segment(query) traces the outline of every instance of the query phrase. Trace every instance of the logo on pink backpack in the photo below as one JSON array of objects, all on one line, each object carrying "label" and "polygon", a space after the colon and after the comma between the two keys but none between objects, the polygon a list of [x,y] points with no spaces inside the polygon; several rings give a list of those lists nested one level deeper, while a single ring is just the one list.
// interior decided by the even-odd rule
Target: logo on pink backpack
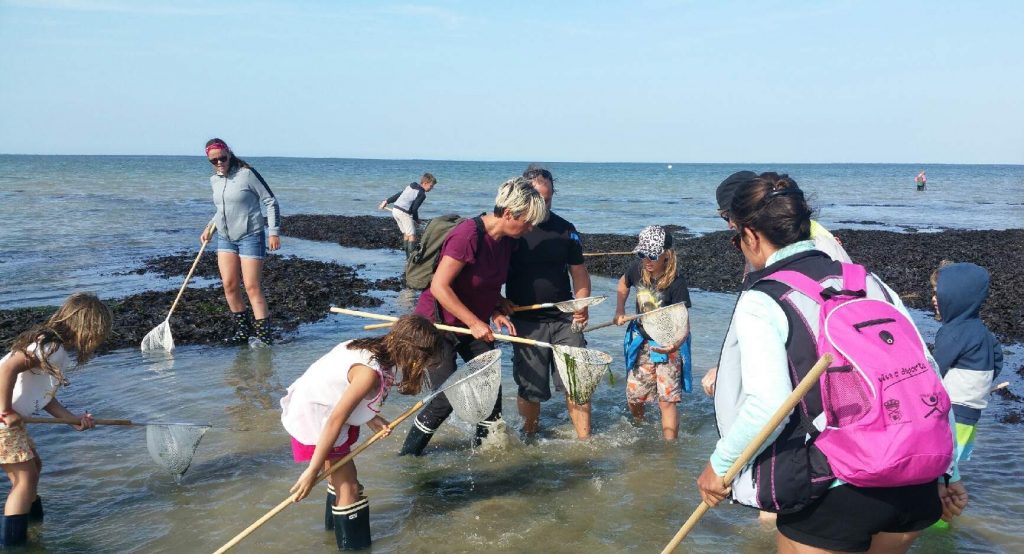
[{"label": "logo on pink backpack", "polygon": [[941,476],[951,464],[953,446],[949,420],[950,400],[939,377],[928,361],[923,340],[914,324],[889,302],[866,297],[867,274],[864,266],[843,263],[843,290],[828,289],[804,274],[792,271],[779,271],[765,278],[784,283],[819,304],[817,343],[818,354],[831,353],[835,362],[821,377],[820,385],[824,422],[817,418],[814,425],[820,432],[813,443],[826,457],[835,476],[853,485],[864,487],[893,487],[925,483]]}]

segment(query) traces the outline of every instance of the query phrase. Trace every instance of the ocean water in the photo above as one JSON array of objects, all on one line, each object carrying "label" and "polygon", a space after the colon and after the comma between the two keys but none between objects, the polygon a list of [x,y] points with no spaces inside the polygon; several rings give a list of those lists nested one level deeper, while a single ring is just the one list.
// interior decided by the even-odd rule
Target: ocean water
[{"label": "ocean water", "polygon": [[[214,550],[283,499],[303,468],[292,463],[277,405],[285,387],[334,344],[362,333],[363,320],[331,315],[269,349],[186,346],[167,356],[144,357],[133,348],[99,357],[71,376],[72,383],[59,397],[74,410],[90,409],[97,417],[214,423],[180,484],[149,460],[143,429],[105,428],[79,434],[63,427],[37,426],[31,429],[45,466],[40,490],[46,504],[47,522],[32,529],[32,552],[197,552]],[[408,424],[358,457],[356,463],[370,499],[375,552],[581,551],[607,552],[660,550],[700,501],[694,483],[717,439],[711,401],[697,390],[680,403],[681,437],[675,444],[662,442],[656,416],[643,425],[631,424],[625,406],[620,329],[608,328],[589,335],[590,347],[613,353],[616,385],[603,384],[594,398],[594,440],[575,441],[561,400],[544,404],[540,438],[525,443],[511,430],[504,444],[472,450],[470,426],[453,419],[439,431],[423,459],[395,456]],[[0,308],[56,304],[72,291],[91,290],[110,299],[154,288],[175,289],[181,280],[124,274],[146,257],[197,248],[199,233],[212,214],[207,163],[199,157],[0,156],[0,220],[7,224],[0,245]],[[678,224],[700,233],[723,229],[715,211],[714,190],[723,177],[739,169],[787,171],[809,192],[820,221],[830,228],[1000,229],[1020,227],[1024,213],[1024,166],[891,165],[597,164],[551,163],[556,180],[555,209],[585,232],[635,233],[648,224]],[[429,170],[440,180],[420,211],[426,217],[447,212],[470,213],[490,208],[498,183],[522,171],[527,162],[489,162],[250,158],[278,195],[283,213],[379,214],[374,205]],[[972,504],[950,532],[929,532],[917,543],[916,552],[1023,552],[1024,484],[1020,481],[1023,426],[999,423],[995,417],[1019,406],[997,398],[983,416],[974,458],[963,466]],[[335,551],[333,535],[322,531],[323,488],[310,499],[281,513],[238,546],[238,552]],[[736,505],[712,509],[682,545],[685,552],[760,552],[774,548],[773,531],[760,527],[753,512]],[[714,364],[735,296],[693,291],[694,381]],[[280,254],[366,265],[366,275],[376,278],[400,273],[401,253],[352,249],[286,237]],[[504,405],[509,428],[518,428],[509,350],[505,348]],[[1009,344],[1004,379],[1020,394],[1024,384],[1014,371],[1024,360],[1024,348]],[[386,313],[406,311],[414,298],[406,293],[380,292]],[[384,416],[397,416],[416,400],[392,393]],[[928,340],[938,327],[928,314],[914,316]],[[916,193],[912,178],[922,169],[928,170],[929,190]],[[614,279],[594,278],[595,293],[614,294]],[[609,301],[593,309],[593,320],[609,319],[614,307]]]}]

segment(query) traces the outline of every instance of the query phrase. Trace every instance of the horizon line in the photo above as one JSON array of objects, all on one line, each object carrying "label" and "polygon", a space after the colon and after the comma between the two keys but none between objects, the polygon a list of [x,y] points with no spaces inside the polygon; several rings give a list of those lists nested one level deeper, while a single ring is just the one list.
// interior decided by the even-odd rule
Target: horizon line
[{"label": "horizon line", "polygon": [[[680,161],[590,161],[568,160],[544,160],[539,163],[574,164],[624,164],[647,165],[736,165],[744,164],[771,165],[791,164],[796,165],[900,165],[945,166],[1024,166],[1024,163],[990,162],[941,162],[849,161],[812,162],[804,161],[716,161],[702,162]],[[309,156],[268,155],[248,155],[244,158],[271,158],[325,160],[395,161],[436,162],[501,163],[536,163],[528,160],[504,159],[468,159],[379,157]],[[35,154],[0,152],[0,156],[53,157],[162,157],[201,158],[205,156],[195,154],[123,154],[119,153],[105,154]]]}]

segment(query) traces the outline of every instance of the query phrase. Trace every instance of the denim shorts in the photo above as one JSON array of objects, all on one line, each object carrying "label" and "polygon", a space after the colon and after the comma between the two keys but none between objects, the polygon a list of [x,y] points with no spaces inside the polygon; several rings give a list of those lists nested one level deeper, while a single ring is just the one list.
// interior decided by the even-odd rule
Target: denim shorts
[{"label": "denim shorts", "polygon": [[266,255],[266,239],[263,231],[259,231],[242,237],[234,241],[230,240],[221,233],[217,232],[217,251],[235,254],[243,258],[258,259],[263,260]]}]

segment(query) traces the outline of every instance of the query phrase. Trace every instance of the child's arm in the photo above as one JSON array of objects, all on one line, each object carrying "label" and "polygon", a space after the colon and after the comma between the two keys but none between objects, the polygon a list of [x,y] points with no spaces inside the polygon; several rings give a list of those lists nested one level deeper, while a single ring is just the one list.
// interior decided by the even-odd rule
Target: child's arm
[{"label": "child's arm", "polygon": [[318,474],[339,436],[341,429],[357,406],[372,391],[376,390],[379,386],[379,375],[367,365],[355,364],[350,369],[348,373],[349,385],[332,410],[322,430],[309,465],[289,491],[295,493],[295,502],[300,501],[308,495],[314,485]]},{"label": "child's arm", "polygon": [[31,369],[34,365],[38,365],[38,361],[22,352],[13,352],[9,358],[0,365],[0,420],[9,427],[21,425],[21,416],[13,408],[13,391],[18,374]]},{"label": "child's arm", "polygon": [[614,320],[617,325],[622,325],[623,323],[622,319],[625,317],[625,303],[628,297],[630,288],[627,282],[624,274],[620,279],[617,286],[617,299],[616,310]]},{"label": "child's arm", "polygon": [[379,209],[383,209],[389,204],[396,202],[398,198],[399,198],[403,191],[399,191],[399,192],[384,200],[379,204]]},{"label": "child's arm", "polygon": [[87,411],[81,416],[75,414],[70,411],[54,397],[43,409],[56,418],[78,419],[81,422],[77,425],[71,425],[75,430],[82,431],[96,427],[92,415]]}]

